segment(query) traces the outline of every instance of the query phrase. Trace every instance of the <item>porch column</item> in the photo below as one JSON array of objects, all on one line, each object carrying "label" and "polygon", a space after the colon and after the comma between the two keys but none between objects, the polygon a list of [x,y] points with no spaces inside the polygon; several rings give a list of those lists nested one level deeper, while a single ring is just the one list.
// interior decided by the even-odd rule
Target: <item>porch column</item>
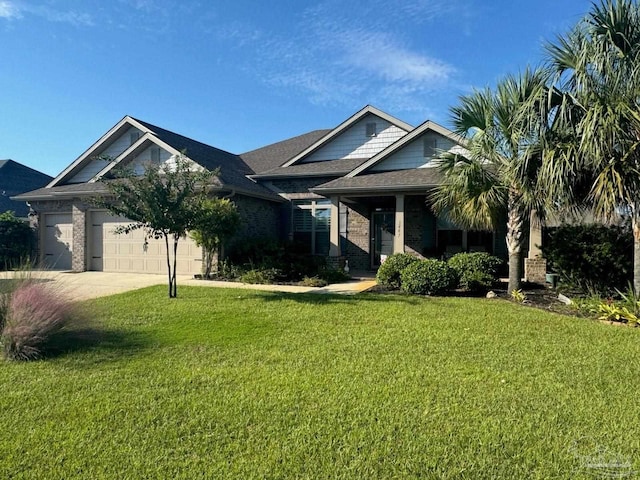
[{"label": "porch column", "polygon": [[534,283],[544,284],[546,280],[546,259],[542,258],[542,253],[540,246],[542,243],[542,224],[537,214],[536,210],[532,210],[530,214],[529,245],[528,254],[525,260],[525,280]]},{"label": "porch column", "polygon": [[395,196],[396,201],[395,214],[395,227],[394,244],[393,253],[405,253],[405,228],[404,224],[405,216],[404,208],[405,198],[404,194],[399,194]]},{"label": "porch column", "polygon": [[330,244],[329,257],[337,257],[341,256],[340,245],[340,223],[339,214],[340,196],[330,196],[331,205],[330,214]]}]

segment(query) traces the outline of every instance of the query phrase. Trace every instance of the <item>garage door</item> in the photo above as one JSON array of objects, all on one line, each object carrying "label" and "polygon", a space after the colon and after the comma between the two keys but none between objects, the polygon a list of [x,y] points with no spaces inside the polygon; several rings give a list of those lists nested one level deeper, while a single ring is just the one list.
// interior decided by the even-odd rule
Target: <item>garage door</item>
[{"label": "garage door", "polygon": [[[89,258],[89,266],[90,270],[110,272],[151,273],[166,274],[167,270],[166,261],[166,253],[164,239],[156,240],[151,238],[145,252],[144,245],[144,234],[142,230],[138,230],[125,234],[115,234],[116,227],[130,223],[120,217],[115,217],[104,211],[93,211],[90,215]],[[181,238],[178,245],[177,262],[177,274],[195,274],[200,273],[202,261],[201,250],[191,238]]]},{"label": "garage door", "polygon": [[44,238],[44,263],[47,268],[55,270],[70,270],[72,263],[72,238],[73,230],[71,213],[63,214],[44,214],[45,229]]}]

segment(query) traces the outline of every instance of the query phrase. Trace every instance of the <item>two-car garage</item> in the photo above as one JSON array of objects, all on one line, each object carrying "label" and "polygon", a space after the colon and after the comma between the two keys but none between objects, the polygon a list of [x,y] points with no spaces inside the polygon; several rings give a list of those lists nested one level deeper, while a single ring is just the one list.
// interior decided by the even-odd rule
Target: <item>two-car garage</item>
[{"label": "two-car garage", "polygon": [[[167,272],[165,239],[150,239],[145,249],[143,230],[136,230],[126,234],[116,234],[117,227],[130,224],[126,219],[113,216],[106,211],[95,210],[86,212],[85,221],[85,240],[86,270],[132,273],[150,273],[163,274]],[[45,214],[44,249],[44,261],[48,268],[59,270],[68,270],[72,268],[73,231],[72,215],[68,213]],[[177,274],[195,274],[200,272],[202,259],[201,249],[189,237],[180,239],[177,254]]]}]

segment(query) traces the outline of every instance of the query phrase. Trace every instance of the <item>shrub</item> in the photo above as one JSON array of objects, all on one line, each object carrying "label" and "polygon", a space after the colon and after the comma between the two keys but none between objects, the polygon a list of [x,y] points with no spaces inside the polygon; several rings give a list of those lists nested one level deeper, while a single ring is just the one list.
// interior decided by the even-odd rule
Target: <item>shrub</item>
[{"label": "shrub", "polygon": [[379,268],[376,277],[377,282],[382,285],[392,288],[397,289],[401,288],[402,281],[401,278],[401,274],[404,269],[415,262],[419,261],[419,259],[413,255],[404,253],[398,253],[390,256],[385,260]]},{"label": "shrub", "polygon": [[614,294],[616,289],[624,289],[633,276],[633,237],[628,223],[622,226],[607,226],[596,224],[563,226],[550,229],[543,245],[542,250],[550,269],[561,275],[561,281],[569,286],[578,288],[585,292],[597,292],[604,295]]},{"label": "shrub", "polygon": [[251,269],[240,276],[240,281],[244,283],[255,284],[270,284],[275,283],[280,274],[280,272],[276,269]]},{"label": "shrub", "polygon": [[445,262],[433,259],[426,259],[417,261],[412,263],[403,270],[401,274],[401,281],[402,289],[409,293],[424,295],[429,295],[440,294],[455,287],[457,283],[456,271]]},{"label": "shrub", "polygon": [[300,283],[301,286],[314,287],[323,287],[327,286],[328,282],[325,280],[321,278],[315,276],[311,277],[305,276],[301,282]]},{"label": "shrub", "polygon": [[448,264],[455,270],[459,280],[458,285],[459,287],[469,291],[478,292],[489,289],[497,280],[497,275],[498,269],[502,263],[500,259],[483,252],[476,252],[472,253],[459,253],[453,256],[448,260]]},{"label": "shrub", "polygon": [[325,266],[318,269],[318,277],[324,281],[329,284],[347,282],[351,277],[341,269]]},{"label": "shrub", "polygon": [[35,231],[25,222],[16,217],[12,212],[9,211],[4,213],[0,214],[0,270],[7,270],[15,267],[28,260],[35,244]]},{"label": "shrub", "polygon": [[43,349],[52,335],[60,330],[68,324],[72,315],[72,303],[60,294],[44,284],[31,281],[25,281],[17,286],[13,292],[3,294],[3,298],[0,302],[0,315],[2,315],[0,340],[5,358],[13,360],[32,360],[40,357]]}]

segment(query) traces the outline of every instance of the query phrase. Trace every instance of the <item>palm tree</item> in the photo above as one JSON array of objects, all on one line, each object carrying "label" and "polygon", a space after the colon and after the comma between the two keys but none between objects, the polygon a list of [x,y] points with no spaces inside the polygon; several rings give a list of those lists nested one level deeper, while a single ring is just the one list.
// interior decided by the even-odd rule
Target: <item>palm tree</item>
[{"label": "palm tree", "polygon": [[522,275],[521,262],[524,226],[527,218],[533,209],[544,212],[543,197],[538,194],[538,173],[541,162],[540,137],[545,129],[546,119],[540,108],[545,102],[547,91],[546,83],[547,77],[545,71],[527,69],[518,76],[508,76],[499,83],[494,91],[489,89],[475,91],[470,95],[460,97],[460,105],[451,109],[454,131],[468,140],[464,153],[444,154],[439,161],[439,168],[444,177],[444,182],[431,195],[432,207],[438,214],[445,215],[464,228],[488,230],[495,229],[506,216],[507,224],[506,242],[509,260],[509,293],[520,288]]},{"label": "palm tree", "polygon": [[558,87],[567,92],[571,100],[559,114],[564,128],[570,126],[571,135],[564,148],[551,150],[544,168],[555,180],[553,186],[558,191],[570,191],[578,178],[586,172],[590,175],[589,191],[586,200],[596,218],[606,221],[614,220],[622,209],[630,213],[634,238],[634,291],[640,292],[640,8],[632,0],[604,0],[599,4],[594,4],[586,17],[571,31],[547,46],[550,65],[556,71]]}]

